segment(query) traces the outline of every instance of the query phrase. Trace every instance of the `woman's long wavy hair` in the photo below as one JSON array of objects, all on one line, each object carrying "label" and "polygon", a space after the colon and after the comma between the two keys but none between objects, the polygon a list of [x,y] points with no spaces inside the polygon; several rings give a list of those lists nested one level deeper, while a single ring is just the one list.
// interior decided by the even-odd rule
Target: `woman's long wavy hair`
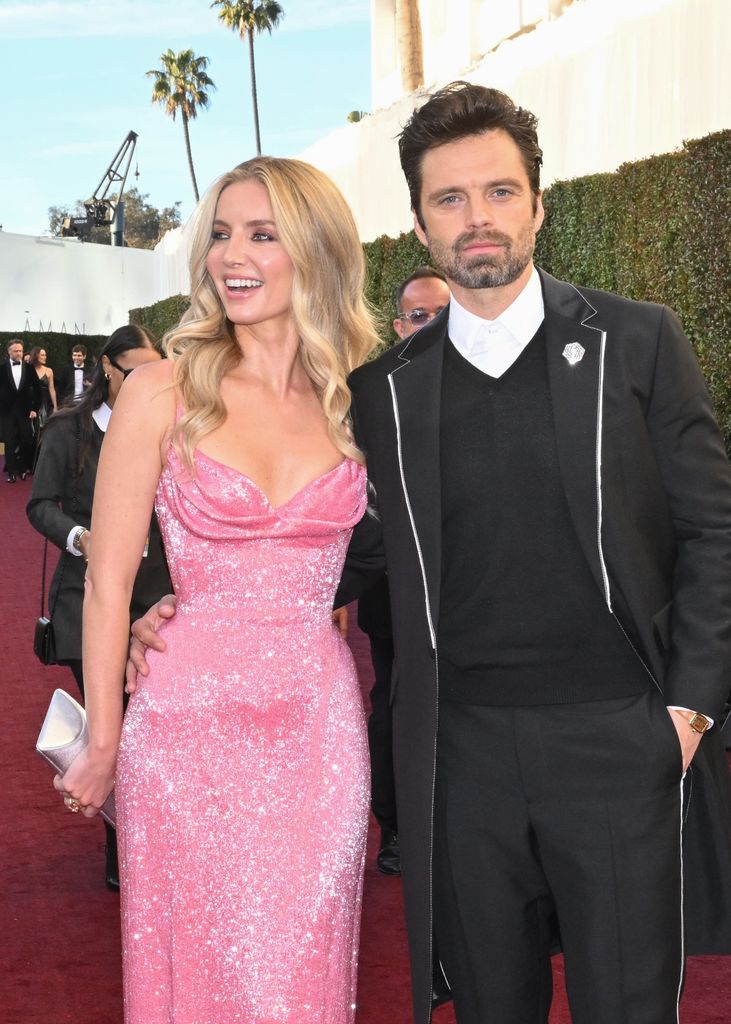
[{"label": "woman's long wavy hair", "polygon": [[79,443],[77,473],[78,478],[82,475],[87,457],[93,443],[94,423],[92,413],[108,399],[109,388],[102,363],[102,357],[106,355],[112,361],[118,360],[126,351],[148,347],[159,351],[158,342],[150,332],[138,325],[125,325],[113,331],[99,353],[98,358],[90,384],[78,401],[66,405],[49,419],[49,426],[62,417],[74,416],[78,417],[78,437]]},{"label": "woman's long wavy hair", "polygon": [[36,370],[43,365],[40,361],[40,353],[47,350],[42,346],[36,346],[31,349],[29,355],[29,362]]},{"label": "woman's long wavy hair", "polygon": [[324,411],[331,440],[340,452],[362,462],[363,458],[352,438],[349,414],[351,397],[347,382],[348,373],[363,362],[379,342],[363,296],[366,266],[353,215],[337,187],[322,172],[302,161],[259,156],[238,166],[215,181],[198,207],[190,256],[191,304],[178,326],[163,339],[169,359],[174,360],[174,383],[182,396],[184,409],[172,435],[189,470],[194,471],[193,453],[199,440],[223,423],[227,413],[220,394],[222,378],[243,358],[233,330],[206,267],[218,199],[224,189],[236,182],[258,181],[267,189],[281,241],[294,266],[291,309],[299,339],[300,357]]}]

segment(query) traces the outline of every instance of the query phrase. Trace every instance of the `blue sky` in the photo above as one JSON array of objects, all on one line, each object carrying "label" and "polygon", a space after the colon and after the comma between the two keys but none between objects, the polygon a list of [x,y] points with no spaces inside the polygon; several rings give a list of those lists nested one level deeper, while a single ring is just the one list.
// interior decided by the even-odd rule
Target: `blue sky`
[{"label": "blue sky", "polygon": [[[161,52],[189,48],[210,58],[208,72],[217,86],[209,106],[191,125],[191,145],[200,192],[219,174],[255,153],[247,51],[237,34],[223,27],[207,0],[0,0],[0,62],[5,76],[4,99],[0,106],[0,223],[6,231],[38,235],[48,229],[47,208],[90,196],[130,128],[139,134],[134,160],[141,172],[136,186],[159,208],[181,199],[184,218],[190,214],[194,203],[180,119],[175,122],[150,102],[152,82],[144,72],[158,66]],[[276,155],[295,155],[330,130],[343,124],[349,110],[370,108],[370,0],[281,0],[286,16],[274,34],[256,37],[256,52],[262,149]]]}]

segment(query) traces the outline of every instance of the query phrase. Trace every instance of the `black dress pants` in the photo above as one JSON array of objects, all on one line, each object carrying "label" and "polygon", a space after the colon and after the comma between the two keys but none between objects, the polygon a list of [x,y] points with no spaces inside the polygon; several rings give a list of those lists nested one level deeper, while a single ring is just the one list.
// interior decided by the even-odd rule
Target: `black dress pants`
[{"label": "black dress pants", "polygon": [[440,706],[434,817],[434,926],[441,961],[453,992],[458,1024],[546,1024],[550,1003],[550,916],[555,906],[565,958],[566,982],[573,1024],[675,1024],[683,971],[681,810],[682,806],[682,759],[677,734],[658,692],[605,701],[535,707],[486,707],[443,702]]},{"label": "black dress pants", "polygon": [[370,635],[369,639],[375,679],[370,693],[371,711],[368,721],[368,736],[371,767],[371,804],[373,813],[381,828],[398,832],[393,763],[393,733],[390,694],[394,651],[393,638],[374,635]]},{"label": "black dress pants", "polygon": [[34,441],[32,424],[28,414],[19,411],[6,416],[2,417],[1,430],[5,448],[5,469],[8,474],[14,475],[32,469],[34,458]]}]

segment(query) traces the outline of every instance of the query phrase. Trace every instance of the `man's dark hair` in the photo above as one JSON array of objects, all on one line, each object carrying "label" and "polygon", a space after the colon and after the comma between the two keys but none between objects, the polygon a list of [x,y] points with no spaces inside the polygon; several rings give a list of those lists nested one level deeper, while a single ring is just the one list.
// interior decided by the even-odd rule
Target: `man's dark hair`
[{"label": "man's dark hair", "polygon": [[87,349],[82,344],[78,344],[73,346],[72,353],[79,352],[86,358],[87,354]]},{"label": "man's dark hair", "polygon": [[424,227],[420,206],[422,179],[422,164],[425,153],[436,147],[474,135],[497,129],[505,131],[518,146],[534,197],[540,192],[540,171],[542,155],[537,136],[537,118],[531,112],[516,106],[506,94],[498,90],[460,81],[456,81],[433,94],[423,106],[414,112],[399,136],[399,149],[401,165],[409,188],[411,204],[420,224]]},{"label": "man's dark hair", "polygon": [[395,296],[397,312],[402,313],[401,304],[404,292],[409,285],[414,281],[422,279],[435,278],[447,283],[445,276],[439,271],[431,267],[425,266],[419,266],[397,287]]}]

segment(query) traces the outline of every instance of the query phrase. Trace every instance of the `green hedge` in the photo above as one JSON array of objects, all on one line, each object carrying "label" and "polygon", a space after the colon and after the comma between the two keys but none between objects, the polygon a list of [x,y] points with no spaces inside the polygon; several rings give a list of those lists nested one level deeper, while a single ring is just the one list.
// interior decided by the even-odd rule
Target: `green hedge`
[{"label": "green hedge", "polygon": [[166,332],[175,326],[189,306],[189,297],[181,295],[175,295],[147,307],[137,308],[130,310],[130,323],[145,327],[161,342]]},{"label": "green hedge", "polygon": [[727,443],[731,448],[731,188],[731,130],[686,143],[681,151],[622,166],[614,175],[598,175],[553,185],[546,193],[547,221],[539,237],[536,260],[551,273],[580,284],[604,288],[634,298],[666,303],[676,311],[695,349],[710,390]]},{"label": "green hedge", "polygon": [[59,369],[64,365],[71,362],[71,351],[74,346],[80,344],[84,345],[90,355],[96,356],[107,340],[107,335],[85,335],[56,332],[25,331],[19,332],[0,331],[0,361],[4,360],[8,341],[17,338],[22,342],[26,353],[36,346],[44,348],[47,354],[47,363],[54,369]]},{"label": "green hedge", "polygon": [[[544,194],[546,220],[538,238],[536,258],[539,265],[554,275],[577,284],[611,290],[635,299],[663,302],[676,310],[695,348],[711,392],[727,443],[731,449],[731,186],[731,129],[685,144],[680,151],[621,166],[615,173],[601,174],[553,184]],[[395,239],[384,236],[364,245],[368,274],[366,296],[379,317],[379,329],[385,346],[396,340],[390,324],[395,314],[395,288],[416,266],[429,262],[429,256],[412,231]],[[159,336],[176,323],[188,300],[179,295],[130,314],[133,322],[143,323]]]},{"label": "green hedge", "polygon": [[[731,451],[731,186],[731,129],[686,143],[678,152],[624,165],[615,172],[555,183],[543,193],[546,218],[537,243],[536,262],[555,276],[578,284],[613,291],[631,298],[665,303],[676,311],[695,349],[710,390],[728,447]],[[408,271],[429,258],[412,231],[394,240],[384,236],[365,246],[369,272],[368,298],[382,313],[387,326],[382,336],[388,345],[396,339],[389,325],[395,313],[394,291]]]}]

